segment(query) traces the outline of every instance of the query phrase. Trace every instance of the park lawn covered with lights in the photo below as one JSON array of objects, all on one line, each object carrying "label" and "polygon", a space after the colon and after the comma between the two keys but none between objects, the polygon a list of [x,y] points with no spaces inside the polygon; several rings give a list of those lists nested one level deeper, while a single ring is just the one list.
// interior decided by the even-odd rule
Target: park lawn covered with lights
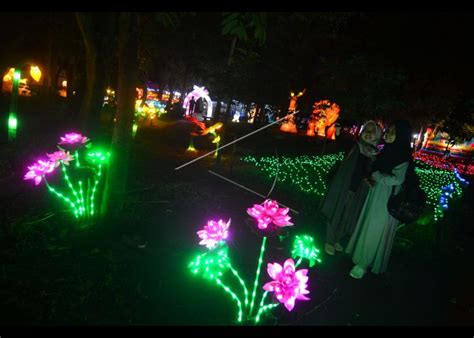
[{"label": "park lawn covered with lights", "polygon": [[[47,192],[47,187],[28,180],[20,187],[9,187],[2,193],[9,198],[3,205],[3,217],[11,227],[1,238],[4,261],[1,283],[4,300],[1,311],[3,323],[24,324],[62,324],[219,325],[239,324],[239,308],[236,301],[224,288],[192,271],[189,264],[208,249],[198,244],[202,240],[197,233],[211,220],[231,220],[229,227],[228,256],[241,279],[245,280],[249,306],[253,295],[255,277],[262,245],[262,237],[258,235],[257,221],[247,213],[247,209],[261,203],[263,199],[209,174],[210,169],[265,195],[271,190],[273,179],[248,159],[277,158],[262,151],[261,144],[277,142],[281,166],[278,180],[270,196],[300,213],[289,212],[294,227],[285,227],[284,240],[275,235],[267,239],[251,319],[247,317],[243,287],[231,271],[225,273],[222,281],[242,300],[242,323],[254,325],[261,308],[260,324],[359,325],[363,324],[432,323],[436,318],[441,319],[443,307],[428,296],[435,290],[440,293],[440,300],[447,308],[450,294],[443,294],[442,283],[450,282],[455,287],[452,276],[437,276],[436,269],[460,252],[449,252],[437,260],[432,260],[433,227],[429,224],[401,228],[390,271],[383,277],[368,276],[365,283],[356,284],[348,276],[351,261],[345,256],[327,257],[319,253],[320,262],[305,260],[295,269],[308,268],[307,296],[310,300],[297,300],[291,312],[267,293],[262,304],[263,286],[271,281],[265,263],[283,264],[290,257],[298,264],[298,257],[293,255],[296,236],[312,236],[316,250],[324,246],[324,221],[316,212],[321,190],[310,189],[310,180],[303,174],[296,180],[288,176],[299,167],[320,178],[317,189],[322,189],[331,166],[341,159],[341,152],[332,144],[333,154],[318,155],[323,144],[299,138],[280,139],[271,132],[256,136],[232,149],[224,150],[220,159],[209,158],[175,174],[172,169],[215,146],[209,144],[197,154],[186,154],[187,141],[178,124],[169,124],[159,130],[141,129],[137,135],[131,160],[131,189],[128,194],[126,211],[122,219],[108,221],[103,224],[84,223],[63,200]],[[51,136],[43,140],[46,149],[37,149],[35,135],[24,135],[18,147],[33,153],[52,152],[62,133],[61,128],[51,126]],[[458,216],[467,212],[458,206],[462,199],[449,199],[449,208],[442,219],[456,225],[456,217],[451,216],[451,203]],[[381,294],[393,307],[389,318],[376,310],[381,304]],[[25,173],[24,163],[8,165],[14,176],[20,181]],[[227,139],[247,133],[246,127],[227,128]],[[399,301],[393,294],[419,294],[414,306],[412,298]],[[447,173],[434,183],[437,187],[451,183],[452,177]],[[67,165],[58,166],[56,174],[62,174],[62,166],[72,173],[77,162],[73,160]],[[64,177],[57,176],[62,189],[73,196]],[[402,274],[405,268],[413,272],[410,276]],[[94,144],[90,149],[83,147],[84,154],[94,150]],[[414,310],[405,310],[410,303]],[[292,144],[296,150],[287,151]],[[433,195],[433,202],[440,195]]]}]

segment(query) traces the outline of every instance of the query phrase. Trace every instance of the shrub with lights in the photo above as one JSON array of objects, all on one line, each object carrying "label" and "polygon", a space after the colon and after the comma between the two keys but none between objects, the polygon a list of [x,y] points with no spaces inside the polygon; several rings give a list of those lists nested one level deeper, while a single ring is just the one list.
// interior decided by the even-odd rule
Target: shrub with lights
[{"label": "shrub with lights", "polygon": [[416,164],[415,173],[419,176],[421,187],[425,192],[427,196],[427,204],[433,209],[433,217],[435,222],[443,217],[444,213],[448,208],[449,200],[453,198],[458,198],[462,196],[462,191],[469,183],[466,179],[462,178],[455,168],[453,171],[435,168],[426,163],[416,160]]},{"label": "shrub with lights", "polygon": [[[207,250],[193,259],[188,266],[192,273],[200,276],[214,283],[228,294],[237,305],[237,323],[252,322],[257,324],[265,313],[278,306],[282,303],[288,311],[292,311],[297,300],[308,300],[308,269],[295,269],[306,259],[310,268],[320,261],[319,256],[319,250],[315,247],[313,238],[307,235],[299,235],[295,236],[291,255],[280,262],[267,262],[267,274],[264,278],[260,277],[262,264],[265,260],[265,251],[268,237],[276,234],[284,227],[292,226],[291,218],[288,214],[289,208],[281,208],[277,202],[267,199],[261,204],[255,204],[252,208],[248,208],[247,212],[257,223],[253,225],[262,237],[255,278],[251,292],[247,282],[233,265],[227,244],[229,236],[231,220],[225,221],[209,220],[202,230],[198,231],[197,234],[201,240],[198,244],[206,246]],[[262,278],[266,282],[263,286],[259,287]]]},{"label": "shrub with lights", "polygon": [[[102,185],[102,180],[104,176],[104,171],[109,159],[110,154],[99,149],[94,148],[87,137],[74,132],[64,134],[57,145],[58,150],[52,153],[46,153],[47,157],[39,159],[34,163],[28,167],[28,170],[24,177],[24,180],[33,180],[36,186],[44,182],[48,191],[65,203],[74,215],[76,219],[91,219],[97,214],[98,210],[99,190]],[[63,181],[53,177],[58,170],[62,173]]]},{"label": "shrub with lights", "polygon": [[474,165],[470,163],[462,163],[459,159],[455,160],[451,158],[447,159],[440,155],[435,153],[429,153],[425,151],[421,150],[414,153],[414,159],[419,160],[417,161],[423,162],[431,166],[439,169],[443,169],[453,171],[461,172],[467,175],[474,175]]},{"label": "shrub with lights", "polygon": [[[278,174],[278,180],[292,186],[296,186],[298,190],[321,197],[325,194],[327,187],[326,181],[328,173],[334,165],[343,159],[345,153],[341,153],[336,154],[332,154],[321,156],[300,156],[292,158],[286,157],[279,158],[275,156],[257,158],[250,156],[243,157],[242,161],[253,164],[258,168],[269,178],[273,178]],[[430,206],[433,216],[435,222],[441,219],[448,208],[449,200],[455,198],[462,196],[463,187],[467,186],[470,183],[460,175],[456,168],[450,168],[451,170],[434,167],[432,162],[423,162],[420,160],[415,160],[416,166],[415,172],[419,176],[421,187],[427,195],[427,204]]]},{"label": "shrub with lights", "polygon": [[251,156],[242,157],[242,161],[253,164],[262,171],[266,175],[270,178],[274,177],[278,174],[278,181],[289,184],[296,185],[300,191],[308,193],[313,193],[319,196],[323,197],[327,189],[326,178],[328,173],[333,166],[344,158],[344,152],[334,154],[330,154],[322,156],[300,156],[292,158],[283,156],[284,157],[271,156],[258,158]]}]

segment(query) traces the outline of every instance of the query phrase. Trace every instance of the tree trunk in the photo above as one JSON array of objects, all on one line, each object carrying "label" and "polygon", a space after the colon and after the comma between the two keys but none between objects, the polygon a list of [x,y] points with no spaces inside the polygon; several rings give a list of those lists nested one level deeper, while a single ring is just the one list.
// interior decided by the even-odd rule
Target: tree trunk
[{"label": "tree trunk", "polygon": [[237,36],[234,36],[233,41],[232,39],[231,47],[227,63],[227,66],[230,66],[232,59],[233,53],[234,55],[235,45],[236,47]]},{"label": "tree trunk", "polygon": [[[106,25],[109,28],[103,31],[98,34],[97,28],[93,23],[93,19],[92,14],[76,13],[76,18],[81,31],[86,51],[86,86],[79,115],[81,125],[90,135],[98,126],[100,121],[99,116],[103,102],[103,98],[106,85],[106,75],[105,58],[106,52],[104,46],[108,35],[111,35],[112,29],[108,26],[113,26],[113,22],[111,21],[112,15],[107,16],[105,22],[100,24]],[[102,35],[100,39],[95,38],[98,35]],[[103,20],[102,16],[100,19]]]},{"label": "tree trunk", "polygon": [[122,12],[119,16],[119,40],[118,53],[119,57],[118,64],[117,111],[111,147],[111,160],[108,171],[102,204],[102,215],[109,216],[117,216],[123,207],[125,198],[128,170],[129,153],[132,140],[132,128],[134,116],[135,98],[135,89],[138,73],[138,18],[136,13],[130,13]]}]

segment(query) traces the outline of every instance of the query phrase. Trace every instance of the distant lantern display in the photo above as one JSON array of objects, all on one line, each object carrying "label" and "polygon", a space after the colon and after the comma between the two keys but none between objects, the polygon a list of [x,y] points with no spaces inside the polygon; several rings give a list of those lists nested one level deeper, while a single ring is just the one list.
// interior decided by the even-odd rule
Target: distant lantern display
[{"label": "distant lantern display", "polygon": [[[280,130],[284,132],[297,133],[297,129],[294,115],[291,115],[283,122],[280,128]],[[296,110],[297,106],[297,102],[300,97],[304,95],[304,94],[306,90],[305,88],[304,90],[295,95],[294,91],[290,93],[290,100],[288,110],[289,114],[294,113]]]},{"label": "distant lantern display", "polygon": [[205,101],[207,105],[206,117],[210,118],[211,116],[212,118],[212,102],[209,96],[209,94],[208,90],[204,87],[199,87],[195,85],[193,87],[193,91],[190,92],[185,98],[183,104],[183,108],[186,109],[186,115],[190,115],[190,104],[189,104],[192,98],[196,102],[200,99],[198,98],[203,98]]},{"label": "distant lantern display", "polygon": [[323,100],[316,102],[313,106],[313,111],[312,115],[309,120],[308,125],[307,136],[315,136],[316,133],[319,136],[326,137],[329,139],[335,139],[336,129],[335,123],[339,117],[340,109],[339,105],[333,103],[328,100]]},{"label": "distant lantern display", "polygon": [[37,66],[31,66],[30,69],[30,75],[33,80],[37,82],[40,82],[42,75],[42,73],[39,67]]}]

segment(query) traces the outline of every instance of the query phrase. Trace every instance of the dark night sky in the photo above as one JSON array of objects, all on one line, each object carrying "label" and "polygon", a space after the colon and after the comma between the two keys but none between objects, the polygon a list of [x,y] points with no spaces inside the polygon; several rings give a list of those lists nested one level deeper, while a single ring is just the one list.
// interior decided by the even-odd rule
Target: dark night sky
[{"label": "dark night sky", "polygon": [[456,77],[464,80],[473,75],[471,63],[474,56],[472,44],[474,13],[428,13],[419,12],[415,13],[369,13],[369,19],[354,25],[352,35],[361,38],[366,37],[369,52],[382,62],[392,62],[403,65],[408,68],[422,72],[439,72],[450,69]]},{"label": "dark night sky", "polygon": [[[411,72],[436,76],[446,77],[468,86],[474,74],[471,64],[474,59],[472,40],[474,12],[369,12],[357,17],[352,22],[345,30],[345,34],[352,38],[356,47],[369,55],[371,62],[382,63],[389,63],[402,66]],[[45,40],[46,28],[38,13],[30,12],[25,14],[19,13],[2,13],[0,23],[0,40],[6,46],[12,46],[11,50],[26,51],[33,47],[38,52],[45,49]],[[62,21],[56,29],[68,29],[67,24],[75,34],[79,33],[75,23],[73,13],[55,14]],[[12,27],[22,27],[18,30],[12,30]],[[221,34],[218,27],[215,34]]]}]

